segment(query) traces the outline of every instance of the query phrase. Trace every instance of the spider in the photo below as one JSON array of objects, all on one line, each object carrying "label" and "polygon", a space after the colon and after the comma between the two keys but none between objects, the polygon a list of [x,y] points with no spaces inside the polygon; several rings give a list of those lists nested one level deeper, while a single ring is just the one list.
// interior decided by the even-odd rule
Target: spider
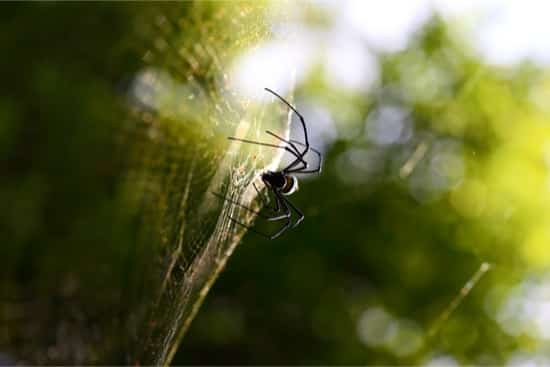
[{"label": "spider", "polygon": [[[304,143],[293,139],[287,140],[280,136],[268,130],[265,132],[269,135],[275,138],[284,144],[280,145],[237,138],[235,137],[227,137],[230,140],[270,147],[272,148],[283,149],[294,157],[294,160],[283,169],[275,171],[267,170],[261,173],[260,177],[264,185],[268,190],[267,194],[263,195],[253,181],[253,186],[265,207],[269,208],[270,214],[266,215],[228,198],[223,198],[251,212],[268,221],[280,221],[285,220],[284,225],[272,234],[264,233],[242,223],[232,217],[229,218],[234,222],[262,236],[270,239],[274,239],[280,236],[289,229],[297,226],[304,218],[304,214],[286,198],[298,190],[298,180],[295,174],[313,174],[321,171],[322,161],[322,155],[318,150],[310,146],[304,117],[286,100],[281,96],[269,88],[263,88],[268,92],[272,94],[285,104],[286,106],[298,116],[304,131]],[[318,156],[318,164],[316,168],[312,169],[308,169],[308,164],[303,158],[310,150]],[[270,197],[269,193],[274,201],[274,205],[270,207]],[[293,221],[292,211],[299,217]]]}]

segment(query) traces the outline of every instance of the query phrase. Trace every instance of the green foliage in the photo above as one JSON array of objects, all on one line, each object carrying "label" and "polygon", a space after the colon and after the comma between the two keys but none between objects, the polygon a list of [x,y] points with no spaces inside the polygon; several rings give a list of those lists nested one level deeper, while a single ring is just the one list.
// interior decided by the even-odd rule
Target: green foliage
[{"label": "green foliage", "polygon": [[260,111],[251,104],[247,127],[243,127],[242,101],[226,99],[227,87],[223,77],[234,54],[264,37],[262,4],[186,3],[155,4],[23,4],[3,6],[1,31],[4,51],[0,65],[5,88],[0,96],[0,136],[1,166],[0,199],[4,205],[0,217],[3,265],[0,274],[0,348],[9,362],[66,364],[168,364],[207,291],[244,231],[228,231],[227,211],[232,208],[211,194],[222,189],[237,197],[242,193],[229,182],[229,168],[238,160],[236,154],[227,155],[227,131],[251,129]]},{"label": "green foliage", "polygon": [[[546,160],[550,130],[548,111],[533,103],[533,95],[549,88],[546,74],[526,64],[516,69],[500,69],[483,63],[449,32],[449,28],[438,18],[429,23],[405,51],[381,57],[381,83],[365,95],[330,89],[319,69],[302,88],[300,96],[332,108],[340,137],[327,152],[325,168],[320,177],[303,183],[294,203],[306,211],[305,223],[277,242],[268,242],[249,234],[194,324],[178,361],[184,363],[222,364],[231,361],[248,364],[420,364],[445,355],[460,364],[503,364],[519,352],[543,356],[547,343],[536,327],[521,319],[519,307],[514,315],[504,312],[506,303],[529,301],[527,296],[516,298],[510,291],[527,280],[533,289],[550,264],[548,220],[548,170]],[[400,143],[385,145],[374,142],[367,117],[388,104],[409,112],[413,135]],[[484,261],[492,265],[491,269],[477,284],[446,319],[440,318]],[[218,315],[231,315],[232,322],[219,332],[211,328]],[[424,151],[409,170],[403,170],[419,149]],[[348,106],[352,106],[359,117],[347,123]]]},{"label": "green foliage", "polygon": [[[210,195],[218,191],[240,200],[252,198],[246,191],[248,180],[274,158],[267,149],[227,144],[227,135],[258,136],[269,125],[284,130],[285,110],[238,97],[227,79],[234,60],[271,36],[266,3],[185,2],[180,3],[66,4],[52,3],[5,5],[0,13],[0,74],[5,87],[0,94],[0,227],[3,260],[0,281],[0,361],[51,364],[169,364],[202,301],[244,233],[227,218],[231,214],[250,222],[252,215]],[[521,354],[543,356],[548,348],[547,332],[524,311],[542,306],[550,259],[548,160],[550,109],[545,105],[550,89],[548,73],[527,64],[512,69],[485,65],[453,31],[453,26],[436,17],[401,52],[376,55],[380,66],[380,81],[366,93],[331,85],[320,62],[297,88],[297,105],[320,105],[330,110],[335,121],[336,138],[328,147],[323,174],[303,183],[292,201],[306,212],[306,221],[274,243],[248,234],[189,331],[175,362],[183,364],[420,364],[452,358],[459,364],[504,364]],[[376,136],[394,112],[407,116],[398,139]],[[303,17],[316,28],[330,27],[333,18],[314,7],[306,7]],[[471,289],[469,282],[484,262],[492,267]],[[298,15],[279,3],[279,10]]]}]

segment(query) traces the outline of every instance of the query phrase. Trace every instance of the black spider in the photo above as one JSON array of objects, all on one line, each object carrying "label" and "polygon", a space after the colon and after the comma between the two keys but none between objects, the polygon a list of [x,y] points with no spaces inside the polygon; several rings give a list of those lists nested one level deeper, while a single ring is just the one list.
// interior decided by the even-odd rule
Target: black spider
[{"label": "black spider", "polygon": [[[293,155],[295,159],[282,170],[274,171],[267,170],[260,175],[261,180],[268,189],[267,197],[263,195],[254,182],[253,185],[264,205],[270,210],[270,214],[266,215],[232,200],[228,198],[223,198],[251,212],[268,221],[274,221],[285,220],[285,224],[273,234],[266,234],[256,230],[230,217],[232,221],[258,234],[271,239],[277,238],[290,228],[296,227],[304,218],[304,214],[285,197],[290,195],[298,189],[298,179],[292,174],[313,174],[321,171],[322,160],[322,156],[320,152],[309,145],[307,130],[304,118],[291,104],[278,94],[269,88],[264,89],[278,98],[294,112],[298,116],[303,128],[305,141],[303,143],[293,139],[287,140],[270,131],[265,132],[285,144],[279,145],[242,139],[234,137],[227,137],[231,140],[281,149],[283,149]],[[318,156],[318,168],[308,170],[308,164],[303,158],[310,150]],[[269,206],[270,196],[270,192],[275,203],[273,207]],[[292,217],[292,210],[299,216],[293,223]],[[302,147],[302,151],[297,147]]]}]

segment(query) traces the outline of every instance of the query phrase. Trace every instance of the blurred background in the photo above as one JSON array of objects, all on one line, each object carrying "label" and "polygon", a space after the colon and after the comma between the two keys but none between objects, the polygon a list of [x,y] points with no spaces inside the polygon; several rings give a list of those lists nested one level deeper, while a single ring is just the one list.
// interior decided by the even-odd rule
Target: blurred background
[{"label": "blurred background", "polygon": [[[178,363],[233,364],[428,364],[441,365],[485,364],[547,364],[550,347],[550,206],[550,97],[548,65],[550,57],[549,5],[535,1],[389,1],[273,3],[272,7],[285,10],[286,18],[272,18],[273,37],[245,55],[244,89],[255,90],[264,85],[286,91],[285,69],[294,67],[296,78],[295,103],[308,122],[314,145],[322,150],[326,158],[322,175],[302,179],[300,191],[291,198],[307,214],[304,223],[274,242],[248,233],[201,309],[176,359]],[[483,275],[448,318],[441,322],[445,311],[477,272]],[[295,125],[292,134],[302,140],[301,132]],[[483,274],[485,262],[492,268]]]},{"label": "blurred background", "polygon": [[[145,4],[44,4],[12,6],[2,13],[1,44],[8,48],[0,67],[6,89],[0,96],[1,201],[7,206],[0,216],[5,263],[1,273],[0,356],[8,361],[142,361],[125,355],[140,346],[140,326],[156,324],[150,334],[170,334],[172,319],[158,325],[142,315],[176,310],[176,305],[148,312],[149,297],[164,283],[148,279],[148,271],[172,266],[165,259],[180,222],[192,222],[184,263],[190,263],[203,252],[205,228],[214,226],[202,211],[170,209],[185,190],[186,168],[198,157],[200,171],[194,194],[219,171],[213,163],[226,155],[226,136],[234,134],[239,121],[253,106],[278,104],[262,90],[266,86],[290,98],[307,120],[312,145],[324,152],[323,174],[301,178],[300,189],[290,200],[307,215],[302,224],[273,242],[247,232],[192,321],[173,360],[174,364],[387,364],[461,365],[466,364],[550,364],[550,49],[549,5],[541,1],[359,0],[306,2]],[[249,137],[267,142],[258,113]],[[82,346],[101,339],[106,346],[92,351]],[[302,134],[294,119],[289,134],[300,141]],[[180,277],[186,278],[192,268],[183,266]],[[182,127],[167,121],[195,121]],[[258,162],[251,174],[265,166]]]}]

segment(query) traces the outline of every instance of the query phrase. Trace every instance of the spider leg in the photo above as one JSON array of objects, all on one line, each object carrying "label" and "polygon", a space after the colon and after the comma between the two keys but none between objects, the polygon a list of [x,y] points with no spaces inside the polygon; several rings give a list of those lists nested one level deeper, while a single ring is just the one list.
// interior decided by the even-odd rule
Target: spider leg
[{"label": "spider leg", "polygon": [[260,191],[254,182],[252,184],[258,196],[262,202],[264,206],[265,207],[269,207],[269,196],[263,196],[265,195],[261,192]]},{"label": "spider leg", "polygon": [[[301,142],[294,139],[289,139],[289,141],[294,143],[305,147],[305,144]],[[309,149],[315,152],[316,154],[321,155],[321,153],[316,149],[310,146]]]},{"label": "spider leg", "polygon": [[291,223],[290,217],[285,224],[279,231],[269,237],[271,238],[269,239],[273,240],[279,237],[291,227]]},{"label": "spider leg", "polygon": [[294,156],[299,159],[299,155],[287,146],[281,146],[273,144],[262,142],[258,142],[250,140],[237,138],[235,137],[228,137],[229,140],[237,141],[246,143],[253,144],[270,147],[274,148],[283,149],[288,152],[292,154]]},{"label": "spider leg", "polygon": [[297,115],[303,127],[305,143],[300,143],[305,149],[301,154],[292,141],[288,141],[269,131],[267,133],[290,145],[294,150],[290,149],[289,147],[254,141],[233,137],[229,137],[229,139],[248,143],[272,147],[285,150],[293,155],[296,159],[282,170],[286,173],[300,163],[303,165],[301,167],[292,171],[300,171],[303,173],[309,173],[304,171],[308,164],[303,158],[310,148],[309,143],[306,124],[304,118],[294,106],[293,106],[285,99],[277,93],[268,88],[263,88],[267,91],[275,96]]},{"label": "spider leg", "polygon": [[[286,213],[281,215],[275,216],[268,216],[261,213],[261,212],[248,207],[245,205],[228,197],[222,195],[218,193],[212,192],[212,194],[213,194],[219,198],[227,201],[254,214],[255,214],[260,217],[270,221],[282,219],[288,217]],[[277,211],[272,214],[276,214],[278,210]]]},{"label": "spider leg", "polygon": [[[292,173],[292,172],[304,170],[308,166],[306,162],[304,161],[295,160],[295,161],[290,164],[281,171],[285,173],[285,174]],[[295,165],[300,164],[301,162],[302,166],[298,168],[292,169]]]},{"label": "spider leg", "polygon": [[[306,174],[313,173],[317,173],[321,172],[322,168],[322,161],[323,163],[322,155],[318,150],[312,147],[308,148],[315,153],[318,157],[318,163],[317,168],[309,170],[305,170],[305,166],[300,168],[288,170],[287,173],[302,173]],[[300,145],[304,145],[304,144],[295,140],[290,140],[294,143]]]},{"label": "spider leg", "polygon": [[294,223],[292,226],[292,228],[294,228],[300,224],[300,223],[305,217],[302,211],[300,210],[293,204],[287,199],[282,196],[280,198],[284,203],[289,205],[299,216],[299,217]]},{"label": "spider leg", "polygon": [[238,141],[253,144],[270,147],[281,149],[283,149],[293,155],[296,159],[282,171],[288,170],[288,168],[294,167],[297,163],[302,163],[303,166],[300,169],[302,170],[307,168],[307,163],[303,160],[303,156],[301,156],[287,146],[281,146],[273,144],[261,142],[251,141],[253,140],[242,139],[234,137],[228,137],[229,140]]},{"label": "spider leg", "polygon": [[[286,143],[293,147],[300,156],[290,164],[283,170],[287,173],[317,173],[321,171],[323,161],[321,152],[316,149],[312,147],[309,147],[309,150],[313,151],[318,157],[318,167],[314,169],[310,170],[305,170],[308,166],[308,164],[303,158],[302,152],[299,151],[294,144],[297,144],[305,147],[306,145],[303,143],[293,139],[286,140],[283,138],[270,131],[265,132],[271,135],[285,143]],[[299,163],[302,163],[302,167],[292,169],[292,167]]]},{"label": "spider leg", "polygon": [[275,221],[283,219],[289,219],[290,221],[291,213],[291,212],[289,208],[285,204],[281,197],[278,197],[276,194],[276,199],[278,203],[278,205],[282,206],[282,208],[284,208],[283,214],[277,216],[273,216],[273,217],[266,219],[269,221]]},{"label": "spider leg", "polygon": [[283,219],[286,219],[285,223],[278,231],[273,234],[266,234],[257,230],[254,228],[245,224],[230,216],[229,215],[229,219],[235,223],[257,234],[269,239],[274,239],[278,237],[288,229],[289,229],[292,223],[291,218],[291,212],[289,208],[283,200],[279,195],[275,195],[277,201],[280,201],[281,205],[285,209],[283,214],[279,216],[267,218],[267,220],[272,221]]},{"label": "spider leg", "polygon": [[[310,170],[304,170],[308,167],[308,163],[303,159],[302,153],[301,152],[299,157],[286,167],[282,171],[286,173],[317,173],[321,171],[322,167],[322,163],[323,161],[321,152],[316,149],[312,147],[309,147],[309,150],[313,151],[318,157],[318,167],[314,169]],[[293,143],[300,145],[305,147],[305,144],[293,139],[288,140],[288,141],[268,131],[265,131],[286,143],[290,144],[296,149]],[[297,163],[302,163],[302,167],[297,168],[293,168]],[[303,155],[305,155],[306,150],[305,149]]]},{"label": "spider leg", "polygon": [[304,143],[306,150],[305,148],[304,154],[306,153],[309,148],[309,143],[308,139],[307,130],[304,117],[300,114],[294,106],[293,106],[281,96],[272,90],[268,88],[264,88],[264,89],[277,97],[289,108],[298,116],[303,128],[304,132],[305,144]]},{"label": "spider leg", "polygon": [[[260,194],[262,198],[262,202],[266,197],[267,199],[268,200],[264,201],[264,206],[269,207],[267,208],[271,209],[268,204],[269,204],[270,199],[269,194],[267,194],[264,196],[262,195],[257,187],[253,181],[253,185],[259,196]],[[279,212],[280,208],[279,199],[278,201],[276,197],[275,200],[275,205],[273,209],[272,209],[274,213],[275,213]],[[271,191],[266,183],[266,182],[262,177],[262,181],[264,185],[264,186],[268,188],[268,191]]]},{"label": "spider leg", "polygon": [[271,217],[263,214],[258,211],[248,207],[246,205],[242,204],[237,201],[230,198],[217,193],[218,192],[212,192],[212,194],[223,200],[228,201],[232,204],[238,205],[237,206],[257,215],[257,216],[265,219],[269,219],[273,217]]},{"label": "spider leg", "polygon": [[305,144],[303,144],[305,148],[304,151],[299,154],[300,158],[295,160],[282,170],[287,173],[300,162],[304,165],[298,169],[303,171],[307,167],[307,163],[303,159],[303,158],[310,148],[309,143],[308,137],[307,130],[304,117],[300,114],[294,106],[293,106],[285,99],[277,93],[272,90],[268,88],[263,88],[275,96],[280,100],[298,116],[303,128]]},{"label": "spider leg", "polygon": [[298,149],[292,142],[292,141],[287,140],[271,131],[267,130],[266,129],[266,133],[285,143],[289,144],[295,151],[298,155],[301,155],[301,153]]},{"label": "spider leg", "polygon": [[251,231],[268,239],[271,239],[271,237],[267,234],[258,231],[252,227],[244,224],[234,218],[230,216],[229,215],[229,219],[233,222],[245,228],[250,231]]},{"label": "spider leg", "polygon": [[320,167],[312,170],[304,170],[305,167],[304,167],[293,170],[287,171],[287,173],[307,174],[318,173],[322,170],[321,169]]},{"label": "spider leg", "polygon": [[[295,166],[300,163],[303,165],[300,169],[304,169],[308,167],[308,164],[303,158],[304,153],[299,151],[296,146],[292,143],[292,141],[287,140],[268,130],[265,132],[285,143],[290,145],[295,150],[296,154],[293,155],[297,158],[281,171],[286,172],[288,172],[289,169]],[[303,145],[302,143],[299,144]]]},{"label": "spider leg", "polygon": [[289,228],[291,223],[290,219],[288,219],[284,226],[278,231],[274,234],[270,235],[271,234],[266,234],[260,231],[259,231],[252,227],[244,224],[242,223],[230,216],[229,219],[233,222],[245,228],[250,231],[259,235],[263,237],[271,240],[275,239],[284,233]]},{"label": "spider leg", "polygon": [[[318,154],[319,158],[319,162],[317,166],[317,168],[306,170],[307,166],[297,167],[299,168],[290,169],[286,171],[287,174],[292,173],[309,173],[307,174],[321,172],[321,170],[323,166],[323,158],[321,157],[321,153]],[[309,149],[313,150],[313,147]]]},{"label": "spider leg", "polygon": [[272,239],[272,240],[280,236],[287,230],[291,227],[292,222],[291,217],[291,212],[284,198],[276,191],[274,191],[274,193],[277,198],[280,202],[281,206],[283,206],[288,216],[284,226],[283,226],[275,233],[269,238]]}]

